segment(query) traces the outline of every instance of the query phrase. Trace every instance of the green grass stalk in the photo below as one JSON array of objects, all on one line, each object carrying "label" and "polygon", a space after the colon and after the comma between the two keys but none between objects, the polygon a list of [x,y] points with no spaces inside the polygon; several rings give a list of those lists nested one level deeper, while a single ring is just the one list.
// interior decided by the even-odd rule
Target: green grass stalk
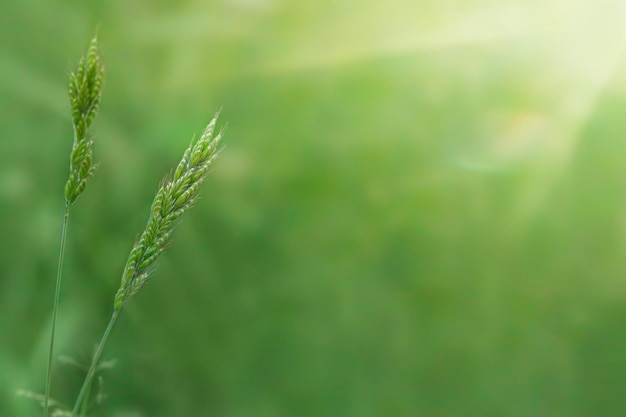
[{"label": "green grass stalk", "polygon": [[207,126],[199,139],[192,141],[185,151],[181,160],[174,171],[162,181],[153,201],[148,221],[144,231],[134,245],[130,253],[122,275],[120,286],[114,298],[113,313],[95,353],[84,381],[75,403],[71,416],[77,417],[82,406],[83,413],[87,407],[89,386],[91,386],[104,346],[123,307],[142,287],[150,277],[155,268],[158,257],[167,248],[174,230],[181,218],[197,201],[201,186],[219,152],[218,146],[223,132],[213,136],[219,112]]},{"label": "green grass stalk", "polygon": [[[93,376],[92,378],[86,389],[86,393],[84,394],[84,398],[82,402],[82,407],[81,405],[80,410],[79,417],[85,417],[87,414],[89,407],[89,400],[91,392],[93,385]],[[94,374],[95,376],[95,371]]]},{"label": "green grass stalk", "polygon": [[92,162],[93,140],[88,138],[88,130],[96,116],[101,98],[104,75],[104,71],[98,51],[97,37],[93,37],[87,53],[79,62],[75,71],[70,74],[69,93],[74,134],[74,139],[70,159],[70,171],[65,187],[65,197],[66,203],[63,219],[53,307],[50,339],[43,405],[43,417],[48,417],[49,409],[52,371],[52,363],[54,355],[54,345],[62,279],[62,273],[70,208],[85,189],[86,184],[95,172],[95,167]]},{"label": "green grass stalk", "polygon": [[52,366],[57,316],[60,296],[61,281],[65,248],[69,215],[69,210],[70,206],[66,205],[63,218],[60,242],[60,247],[58,261],[53,308],[51,330],[51,334],[49,347],[44,398],[43,412],[43,416],[47,417],[48,413],[50,391],[51,379],[51,372]]},{"label": "green grass stalk", "polygon": [[109,337],[111,331],[116,321],[121,309],[114,310],[100,342],[97,347],[83,384],[76,400],[72,413],[72,417],[78,416],[79,408],[80,410],[82,406],[81,415],[85,415],[89,399],[87,394],[90,389],[103,349]]}]

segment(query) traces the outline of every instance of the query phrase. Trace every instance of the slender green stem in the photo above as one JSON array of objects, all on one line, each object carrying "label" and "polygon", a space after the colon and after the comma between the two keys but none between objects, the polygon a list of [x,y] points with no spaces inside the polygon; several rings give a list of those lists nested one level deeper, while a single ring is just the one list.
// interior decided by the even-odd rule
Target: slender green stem
[{"label": "slender green stem", "polygon": [[104,347],[121,309],[118,308],[114,310],[106,329],[97,348],[88,371],[73,409],[72,413],[72,417],[76,417],[83,401],[89,401],[85,396],[90,386],[96,371],[98,363]]},{"label": "slender green stem", "polygon": [[62,225],[58,262],[55,293],[52,317],[51,331],[49,349],[48,362],[47,366],[45,390],[43,413],[43,417],[47,417],[48,413],[51,379],[51,374],[56,326],[56,321],[59,303],[62,278],[63,261],[64,257],[66,238],[70,205],[66,204]]},{"label": "slender green stem", "polygon": [[87,387],[86,392],[84,396],[80,410],[79,417],[86,417],[89,406],[89,400],[91,393],[91,392],[93,385],[93,378],[89,383]]}]

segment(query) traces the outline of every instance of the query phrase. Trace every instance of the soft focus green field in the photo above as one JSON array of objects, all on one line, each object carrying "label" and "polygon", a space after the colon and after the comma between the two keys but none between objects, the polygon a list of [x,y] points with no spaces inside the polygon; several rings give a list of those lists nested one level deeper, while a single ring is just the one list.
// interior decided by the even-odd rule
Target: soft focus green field
[{"label": "soft focus green field", "polygon": [[[623,1],[364,0],[293,2],[278,0],[80,1],[0,0],[0,417],[39,416],[38,404],[15,395],[20,388],[43,392],[57,254],[72,135],[66,78],[97,28],[107,72],[102,107],[95,125],[97,174],[75,206],[70,221],[56,353],[86,363],[107,322],[126,257],[148,216],[151,199],[163,174],[177,163],[186,145],[222,105],[227,145],[204,187],[202,199],[181,224],[153,279],[124,310],[104,355],[117,364],[103,376],[108,399],[92,415],[112,417],[502,417],[609,417],[626,415],[626,9]],[[56,361],[52,395],[71,404],[81,384],[82,373]]]}]

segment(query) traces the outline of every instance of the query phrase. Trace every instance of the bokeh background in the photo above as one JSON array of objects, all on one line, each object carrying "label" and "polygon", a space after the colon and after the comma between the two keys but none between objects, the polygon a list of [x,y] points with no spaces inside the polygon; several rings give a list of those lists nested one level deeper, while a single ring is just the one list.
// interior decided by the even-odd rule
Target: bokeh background
[{"label": "bokeh background", "polygon": [[[214,417],[525,416],[542,417],[623,416],[626,409],[626,253],[626,4],[620,1],[588,0],[358,0],[295,2],[280,0],[79,1],[1,0],[0,17],[0,416],[38,416],[38,404],[15,394],[18,389],[43,391],[57,251],[72,136],[66,78],[97,29],[107,70],[102,107],[93,129],[99,171],[71,213],[56,353],[86,363],[109,317],[122,269],[135,237],[142,232],[159,179],[177,163],[186,145],[222,105],[222,123],[228,122],[225,148],[203,190],[203,198],[181,224],[153,279],[123,312],[104,357],[117,363],[102,375],[107,398],[93,416],[130,417],[210,416]],[[81,371],[56,360],[52,396],[71,404],[81,383]]]}]

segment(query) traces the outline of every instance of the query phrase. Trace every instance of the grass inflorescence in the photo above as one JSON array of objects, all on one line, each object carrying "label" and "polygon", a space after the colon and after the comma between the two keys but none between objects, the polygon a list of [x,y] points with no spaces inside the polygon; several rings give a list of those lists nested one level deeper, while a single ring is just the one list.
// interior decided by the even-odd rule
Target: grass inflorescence
[{"label": "grass inflorescence", "polygon": [[70,209],[85,188],[88,180],[92,177],[95,170],[92,159],[93,147],[93,139],[88,139],[88,130],[95,118],[101,101],[104,75],[104,69],[99,55],[97,37],[93,37],[86,55],[80,59],[76,69],[70,74],[69,93],[74,134],[74,139],[70,159],[70,170],[65,189],[65,211],[63,215],[52,316],[47,368],[46,372],[45,391],[43,397],[43,417],[47,417],[49,412],[50,390],[57,315],[58,311],[62,279],[62,274],[66,240]]},{"label": "grass inflorescence", "polygon": [[208,125],[199,139],[189,145],[174,172],[163,180],[155,196],[146,228],[130,253],[122,277],[120,287],[115,297],[114,309],[118,309],[136,293],[148,279],[154,268],[155,261],[166,248],[174,228],[182,215],[191,208],[198,197],[201,185],[218,153],[218,145],[222,136],[222,131],[214,137],[213,135],[219,112]]},{"label": "grass inflorescence", "polygon": [[145,229],[136,241],[129,255],[122,274],[120,286],[115,295],[111,317],[98,345],[72,410],[50,397],[50,386],[56,319],[59,303],[65,243],[70,208],[82,193],[95,170],[93,162],[93,139],[89,135],[89,130],[96,116],[101,102],[104,72],[98,48],[98,39],[94,36],[85,56],[81,58],[75,71],[70,74],[69,92],[74,132],[74,139],[70,157],[70,172],[65,187],[65,212],[62,225],[61,240],[52,318],[52,326],[44,395],[30,393],[27,397],[40,400],[43,407],[43,416],[60,416],[83,417],[88,413],[90,392],[96,371],[100,369],[99,360],[106,342],[123,307],[142,287],[154,271],[157,260],[170,243],[173,231],[183,216],[197,201],[201,186],[219,152],[218,146],[223,135],[223,129],[214,135],[219,114],[215,115],[197,140],[192,140],[175,169],[162,180],[152,203],[150,214]]},{"label": "grass inflorescence", "polygon": [[87,133],[97,113],[101,99],[104,76],[104,69],[99,55],[97,37],[94,37],[90,44],[87,54],[80,61],[75,72],[70,73],[69,93],[72,110],[72,118],[74,130],[74,140],[70,158],[70,174],[65,189],[66,204],[70,205],[74,203],[80,194],[84,191],[87,181],[92,177],[95,170],[92,159],[93,145],[93,139],[88,138]]},{"label": "grass inflorescence", "polygon": [[166,249],[174,229],[183,214],[191,208],[198,197],[201,185],[219,152],[218,145],[222,136],[222,130],[217,136],[213,135],[219,112],[206,127],[201,137],[196,141],[192,141],[185,151],[181,160],[172,174],[165,177],[154,198],[146,227],[130,253],[123,272],[120,286],[114,298],[113,312],[97,349],[78,397],[71,417],[76,417],[79,409],[89,388],[104,346],[124,304],[138,292],[153,272],[157,258]]}]

